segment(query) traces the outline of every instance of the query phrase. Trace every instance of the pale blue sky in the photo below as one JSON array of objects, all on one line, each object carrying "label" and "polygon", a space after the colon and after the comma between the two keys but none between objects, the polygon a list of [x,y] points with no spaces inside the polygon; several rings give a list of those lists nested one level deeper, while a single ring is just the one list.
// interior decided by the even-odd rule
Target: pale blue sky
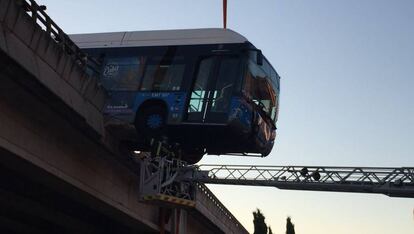
[{"label": "pale blue sky", "polygon": [[[278,138],[273,151],[267,158],[206,157],[202,163],[293,165],[372,166],[414,166],[414,1],[410,0],[229,0],[228,27],[244,35],[264,53],[282,77],[281,86],[281,106],[278,127]],[[222,201],[251,232],[253,228],[251,212],[257,207],[264,212],[267,222],[277,234],[285,233],[285,216],[291,215],[298,234],[410,234],[414,232],[413,199],[390,198],[380,195],[289,191],[272,188],[225,186],[209,186]],[[49,7],[47,11],[63,30],[69,33],[189,28],[222,27],[221,0],[153,0],[149,1],[57,0],[37,0]]]}]

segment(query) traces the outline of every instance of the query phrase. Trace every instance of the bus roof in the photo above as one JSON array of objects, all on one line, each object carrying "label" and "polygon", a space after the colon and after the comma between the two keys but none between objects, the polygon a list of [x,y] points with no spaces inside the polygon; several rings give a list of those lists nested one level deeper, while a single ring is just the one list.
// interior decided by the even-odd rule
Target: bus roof
[{"label": "bus roof", "polygon": [[121,32],[96,33],[88,34],[73,34],[68,36],[81,48],[94,48],[117,47],[130,47],[153,46],[185,45],[217,44],[240,43],[244,43],[248,41],[246,38],[236,32],[228,29],[214,28],[208,28],[204,29],[191,29],[169,30],[145,31]]}]

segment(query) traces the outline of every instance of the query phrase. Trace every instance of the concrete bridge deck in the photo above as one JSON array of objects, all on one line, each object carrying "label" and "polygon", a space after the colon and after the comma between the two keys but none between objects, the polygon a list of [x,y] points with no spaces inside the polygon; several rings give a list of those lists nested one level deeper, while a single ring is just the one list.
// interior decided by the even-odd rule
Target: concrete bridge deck
[{"label": "concrete bridge deck", "polygon": [[[100,88],[96,79],[86,74],[82,59],[76,46],[67,41],[66,34],[41,10],[35,8],[31,11],[30,7],[35,5],[34,1],[0,0],[0,208],[0,231],[23,233],[153,233],[165,231],[171,233],[248,233],[245,229],[208,189],[202,186],[197,190],[197,200],[195,209],[182,210],[176,209],[165,209],[138,201],[139,194],[137,166],[120,152],[116,141],[105,131],[101,109],[104,99],[105,91]],[[171,218],[160,221],[160,215],[166,212]],[[178,229],[174,217],[180,216]]]}]

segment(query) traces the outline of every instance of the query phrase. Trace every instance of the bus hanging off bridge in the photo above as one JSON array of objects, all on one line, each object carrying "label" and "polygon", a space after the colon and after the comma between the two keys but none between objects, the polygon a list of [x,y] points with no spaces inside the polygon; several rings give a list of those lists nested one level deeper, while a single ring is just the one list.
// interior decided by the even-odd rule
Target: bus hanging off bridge
[{"label": "bus hanging off bridge", "polygon": [[276,123],[278,114],[280,83],[280,77],[262,53],[243,36],[231,30],[219,29],[192,29],[180,30],[104,33],[71,35],[72,39],[86,54],[102,63],[100,81],[109,93],[103,112],[109,118],[108,125],[127,126],[120,131],[126,141],[130,142],[136,150],[148,150],[149,139],[165,136],[171,141],[179,144],[183,152],[183,159],[191,164],[198,162],[205,154],[229,154],[267,156],[272,150],[276,134]]}]

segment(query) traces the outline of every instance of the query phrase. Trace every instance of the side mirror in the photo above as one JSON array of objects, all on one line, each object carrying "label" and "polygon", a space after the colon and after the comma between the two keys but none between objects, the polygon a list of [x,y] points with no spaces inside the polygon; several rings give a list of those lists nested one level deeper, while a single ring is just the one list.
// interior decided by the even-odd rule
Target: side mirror
[{"label": "side mirror", "polygon": [[263,55],[261,51],[259,50],[258,49],[256,56],[257,65],[261,65],[259,66],[263,65]]}]

